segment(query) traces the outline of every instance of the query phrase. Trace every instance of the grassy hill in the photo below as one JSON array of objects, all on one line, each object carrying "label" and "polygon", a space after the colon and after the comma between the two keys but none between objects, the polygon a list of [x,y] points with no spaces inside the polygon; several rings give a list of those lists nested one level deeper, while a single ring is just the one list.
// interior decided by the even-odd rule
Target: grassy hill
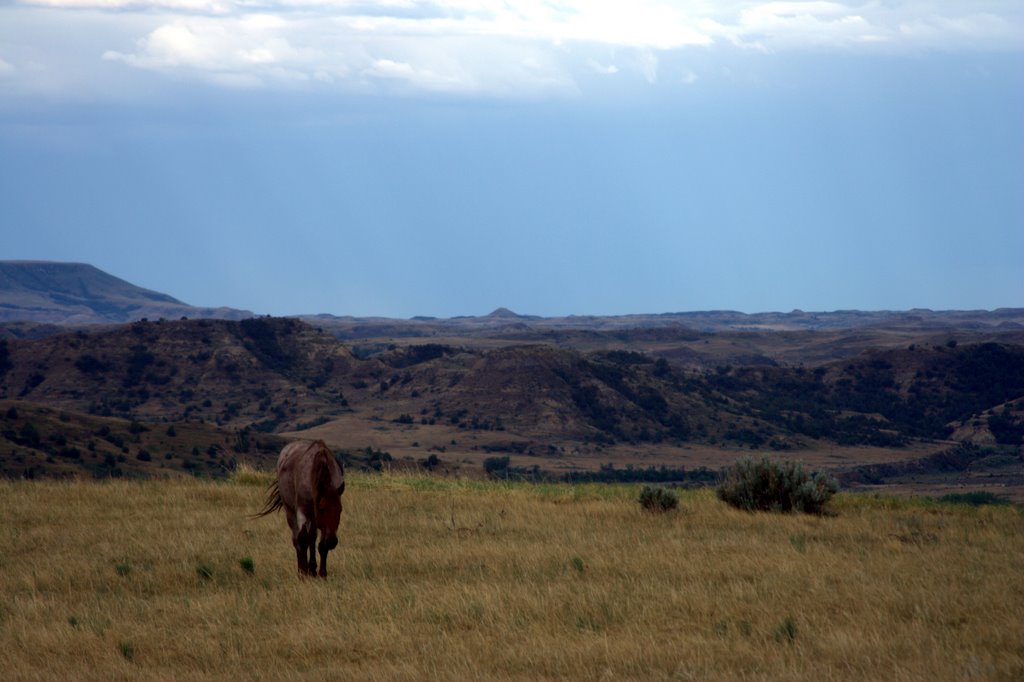
[{"label": "grassy hill", "polygon": [[[408,415],[416,422],[444,421],[475,430],[509,430],[526,436],[637,442],[671,440],[736,439],[729,435],[745,429],[756,434],[756,441],[790,447],[790,435],[862,437],[842,429],[843,413],[851,413],[866,444],[873,438],[888,446],[905,437],[947,438],[955,425],[1024,395],[1024,346],[996,343],[935,345],[871,351],[854,358],[806,369],[769,363],[716,367],[714,371],[697,371],[650,354],[619,350],[587,352],[538,344],[475,350],[439,344],[409,345],[360,355],[313,327],[289,318],[255,318],[238,322],[208,320],[144,322],[93,332],[78,331],[36,340],[0,341],[0,397],[17,398],[94,414],[177,421],[198,417],[219,424],[269,431],[286,431],[315,417],[337,416],[358,408],[386,420]],[[828,424],[816,430],[807,424],[827,418]]]},{"label": "grassy hill", "polygon": [[248,472],[220,484],[190,479],[110,482],[0,481],[0,594],[0,664],[5,680],[326,679],[367,680],[476,679],[923,680],[1017,680],[1024,677],[1024,601],[1019,568],[1024,559],[1021,511],[1013,507],[970,508],[865,496],[837,496],[830,516],[818,517],[740,513],[703,492],[683,493],[680,511],[659,516],[640,511],[636,486],[584,486],[489,483],[426,476],[350,475],[337,548],[326,581],[298,579],[283,517],[247,519],[261,504],[268,476]]},{"label": "grassy hill", "polygon": [[200,422],[156,423],[70,412],[23,401],[0,400],[0,476],[21,478],[87,476],[98,478],[117,477],[162,477],[186,475],[208,477],[225,477],[241,462],[271,467],[286,439],[269,434],[244,434]]},{"label": "grassy hill", "polygon": [[247,424],[276,418],[282,422],[301,412],[325,410],[342,399],[319,390],[332,376],[346,376],[354,358],[346,348],[302,323],[286,319],[270,321],[258,318],[237,322],[210,320],[139,322],[114,328],[71,332],[43,339],[0,341],[0,355],[8,358],[8,370],[0,374],[0,396],[19,398],[76,411],[149,420],[181,421],[199,419],[220,424]]}]

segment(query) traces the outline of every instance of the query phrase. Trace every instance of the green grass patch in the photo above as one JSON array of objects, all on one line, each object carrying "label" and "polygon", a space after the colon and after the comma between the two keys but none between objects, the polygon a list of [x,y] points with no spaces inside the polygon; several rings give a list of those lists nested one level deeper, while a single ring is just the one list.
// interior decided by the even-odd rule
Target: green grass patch
[{"label": "green grass patch", "polygon": [[973,491],[965,493],[954,493],[945,495],[938,498],[938,502],[948,504],[974,506],[974,507],[987,505],[1000,506],[1007,506],[1013,504],[1010,500],[1006,498],[987,491]]}]

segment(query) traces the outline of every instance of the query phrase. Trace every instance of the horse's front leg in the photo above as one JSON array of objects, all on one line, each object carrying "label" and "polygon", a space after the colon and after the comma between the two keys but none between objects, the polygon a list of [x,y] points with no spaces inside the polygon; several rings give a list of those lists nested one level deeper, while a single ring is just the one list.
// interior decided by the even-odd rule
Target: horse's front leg
[{"label": "horse's front leg", "polygon": [[288,524],[292,532],[292,538],[293,546],[296,552],[297,566],[298,573],[301,575],[308,575],[309,571],[307,555],[307,547],[311,545],[306,540],[306,530],[304,526],[303,520],[294,510],[286,509]]},{"label": "horse's front leg", "polygon": [[296,552],[297,564],[297,568],[300,575],[311,575],[308,556],[311,552],[307,552],[307,548],[312,551],[313,544],[308,541],[306,533],[301,530],[293,536],[293,545]]},{"label": "horse's front leg", "polygon": [[327,573],[327,554],[329,550],[325,548],[325,544],[323,540],[321,540],[318,547],[320,558],[320,562],[319,577],[325,578]]},{"label": "horse's front leg", "polygon": [[329,551],[337,546],[338,542],[336,537],[326,538],[322,537],[318,545],[320,560],[319,578],[325,578],[327,573],[327,556]]},{"label": "horse's front leg", "polygon": [[315,528],[312,528],[309,533],[308,538],[308,575],[312,576],[316,574],[317,568],[316,553],[316,532]]}]

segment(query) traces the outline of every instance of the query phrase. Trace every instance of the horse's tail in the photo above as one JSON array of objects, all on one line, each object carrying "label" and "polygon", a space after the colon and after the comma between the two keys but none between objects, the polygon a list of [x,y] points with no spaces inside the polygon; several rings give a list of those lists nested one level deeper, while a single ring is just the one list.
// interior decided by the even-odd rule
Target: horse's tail
[{"label": "horse's tail", "polygon": [[261,511],[249,517],[254,519],[262,517],[270,514],[282,508],[283,506],[283,501],[280,494],[279,485],[277,479],[268,487],[266,500]]}]

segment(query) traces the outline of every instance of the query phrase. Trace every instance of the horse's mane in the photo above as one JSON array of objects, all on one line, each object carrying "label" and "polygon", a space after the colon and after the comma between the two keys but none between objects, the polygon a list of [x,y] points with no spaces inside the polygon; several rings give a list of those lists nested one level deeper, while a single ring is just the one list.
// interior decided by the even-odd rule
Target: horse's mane
[{"label": "horse's mane", "polygon": [[344,490],[344,467],[332,454],[323,441],[315,441],[312,446],[315,450],[313,467],[312,482],[317,497],[334,493],[341,494]]},{"label": "horse's mane", "polygon": [[283,501],[281,497],[278,482],[276,479],[268,487],[266,500],[262,510],[250,517],[253,518],[259,518],[270,514],[282,508],[283,506]]}]

